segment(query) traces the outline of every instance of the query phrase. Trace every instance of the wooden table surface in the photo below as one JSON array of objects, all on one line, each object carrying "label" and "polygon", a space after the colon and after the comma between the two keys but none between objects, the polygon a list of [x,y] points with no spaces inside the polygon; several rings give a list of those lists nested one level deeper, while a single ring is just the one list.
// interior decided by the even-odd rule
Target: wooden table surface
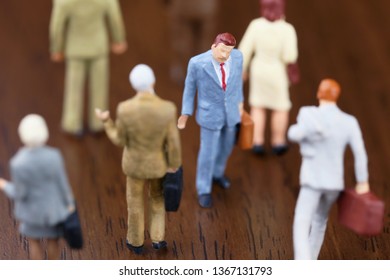
[{"label": "wooden table surface", "polygon": [[[227,166],[227,175],[233,180],[230,190],[213,189],[214,206],[210,209],[203,209],[198,206],[195,188],[195,171],[199,139],[199,128],[192,117],[187,128],[181,132],[185,186],[182,203],[179,212],[167,214],[166,237],[169,246],[167,252],[153,252],[146,232],[146,252],[140,256],[133,255],[125,246],[127,214],[125,196],[125,177],[121,170],[121,149],[113,145],[105,135],[95,136],[87,135],[80,139],[63,134],[60,129],[63,93],[64,65],[52,63],[49,58],[48,30],[52,1],[2,0],[0,4],[0,176],[9,178],[9,160],[21,145],[17,132],[18,123],[27,113],[38,113],[45,117],[49,125],[50,137],[48,144],[59,148],[63,153],[70,182],[78,203],[86,246],[80,251],[71,250],[62,242],[61,259],[181,259],[185,260],[222,259],[293,259],[292,226],[294,208],[299,189],[300,154],[297,145],[292,145],[289,153],[282,157],[268,156],[261,158],[235,148]],[[300,106],[316,104],[315,94],[321,78],[332,77],[339,81],[342,87],[342,95],[339,102],[341,109],[356,116],[362,129],[369,160],[370,183],[372,190],[387,202],[383,232],[378,236],[369,238],[356,235],[338,224],[336,205],[332,210],[320,259],[390,259],[389,209],[390,197],[390,16],[390,0],[307,0],[291,1],[287,3],[287,20],[295,26],[298,35],[301,82],[291,88],[292,109],[290,122],[294,123]],[[138,63],[148,63],[155,71],[157,77],[156,92],[163,98],[173,100],[180,109],[183,85],[172,82],[169,75],[170,59],[169,19],[166,0],[121,1],[129,46],[127,53],[121,56],[111,56],[110,108],[114,113],[117,103],[134,95],[128,81],[128,72]],[[28,242],[18,234],[18,225],[13,218],[12,204],[4,194],[0,194],[0,259],[28,259]],[[239,1],[221,1],[216,17],[218,32],[232,32],[239,42],[249,22],[258,15],[258,0]],[[348,149],[345,162],[345,179],[347,187],[354,185],[353,156]],[[249,93],[245,84],[245,97]]]}]

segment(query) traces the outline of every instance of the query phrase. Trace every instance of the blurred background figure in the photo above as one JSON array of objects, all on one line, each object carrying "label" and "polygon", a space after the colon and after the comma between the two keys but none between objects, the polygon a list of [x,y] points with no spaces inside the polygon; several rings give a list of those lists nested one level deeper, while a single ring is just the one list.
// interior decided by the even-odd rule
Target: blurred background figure
[{"label": "blurred background figure", "polygon": [[108,109],[109,69],[109,38],[106,18],[113,42],[111,46],[112,53],[121,54],[128,48],[125,39],[125,31],[119,4],[117,0],[54,0],[50,26],[51,59],[55,62],[59,62],[66,58],[66,65],[65,88],[62,121],[62,128],[65,132],[81,136],[83,132],[83,104],[84,96],[83,91],[86,78],[89,78],[89,100],[88,121],[90,132],[98,132],[103,130],[102,124],[95,118],[94,108],[98,107],[104,109]]},{"label": "blurred background figure", "polygon": [[[285,21],[285,0],[260,0],[261,12],[261,17],[253,20],[249,25],[238,48],[243,52],[244,60],[244,81],[249,77],[249,104],[251,108],[251,115],[255,125],[253,152],[260,155],[265,155],[264,140],[267,109],[271,110],[271,140],[272,150],[274,154],[281,155],[287,151],[286,131],[288,124],[288,116],[291,106],[291,102],[289,96],[289,83],[293,84],[299,82],[299,73],[297,65],[297,58],[298,54],[296,33],[294,27]],[[248,76],[248,68],[250,69]]]},{"label": "blurred background figure", "polygon": [[299,144],[302,157],[302,161],[300,173],[300,190],[295,209],[293,228],[294,259],[318,259],[325,235],[329,212],[344,187],[344,154],[348,145],[351,149],[354,156],[355,165],[356,189],[357,193],[369,192],[367,156],[361,131],[357,119],[353,116],[342,112],[337,105],[341,90],[339,83],[332,79],[323,79],[320,84],[317,93],[317,98],[320,106],[305,106],[300,109],[297,119],[297,123],[291,126],[288,131],[288,136],[290,140]]},{"label": "blurred background figure", "polygon": [[168,9],[168,13],[170,25],[171,45],[172,50],[170,74],[172,81],[182,84],[184,80],[188,61],[193,55],[198,54],[210,48],[210,42],[212,42],[216,34],[217,12],[219,0],[164,0]]},{"label": "blurred background figure", "polygon": [[19,126],[18,132],[21,140],[24,145],[10,161],[10,166],[12,183],[0,178],[0,189],[4,191],[8,197],[14,200],[14,214],[16,218],[20,223],[19,228],[20,233],[28,238],[29,242],[30,259],[42,259],[44,255],[40,242],[41,238],[47,239],[47,259],[57,259],[59,256],[59,248],[58,244],[59,238],[63,235],[61,226],[58,225],[65,220],[75,209],[73,195],[67,179],[62,157],[60,151],[45,145],[48,138],[48,130],[45,121],[41,116],[32,114],[23,118]]}]

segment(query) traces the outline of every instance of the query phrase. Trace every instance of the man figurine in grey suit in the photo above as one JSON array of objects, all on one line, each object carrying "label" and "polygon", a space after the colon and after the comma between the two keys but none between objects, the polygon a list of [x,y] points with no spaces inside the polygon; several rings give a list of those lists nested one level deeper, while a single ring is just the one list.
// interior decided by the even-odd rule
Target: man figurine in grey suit
[{"label": "man figurine in grey suit", "polygon": [[341,111],[336,104],[340,94],[340,85],[332,79],[325,79],[320,84],[317,94],[319,101],[319,107],[309,106],[300,109],[297,119],[297,124],[291,126],[288,132],[288,138],[292,141],[299,143],[302,160],[300,175],[300,181],[301,187],[296,206],[293,228],[294,259],[317,259],[324,239],[329,210],[338,197],[340,192],[344,189],[344,174],[343,170],[344,160],[344,154],[347,144],[351,147],[355,160],[356,192],[361,193],[369,192],[367,158],[361,132],[356,118]]},{"label": "man figurine in grey suit", "polygon": [[184,129],[189,116],[193,115],[195,96],[197,92],[197,107],[196,120],[201,128],[200,150],[198,156],[196,182],[199,203],[201,207],[208,208],[212,205],[211,193],[213,181],[225,189],[230,187],[230,182],[224,174],[228,158],[232,151],[235,142],[236,126],[240,121],[240,115],[242,111],[243,98],[242,75],[242,68],[243,60],[241,52],[234,48],[236,41],[233,35],[229,33],[221,33],[215,39],[210,50],[194,57],[189,62],[183,95],[182,110],[178,123],[178,129]]}]

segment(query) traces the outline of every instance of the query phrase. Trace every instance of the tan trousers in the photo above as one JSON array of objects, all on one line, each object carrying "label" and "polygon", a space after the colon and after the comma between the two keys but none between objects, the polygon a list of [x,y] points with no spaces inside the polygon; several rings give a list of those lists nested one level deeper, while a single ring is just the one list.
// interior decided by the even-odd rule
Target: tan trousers
[{"label": "tan trousers", "polygon": [[149,180],[127,177],[127,191],[126,191],[128,210],[128,228],[127,239],[130,244],[134,246],[140,246],[144,244],[144,190],[144,186],[149,186],[148,203],[149,229],[152,242],[159,242],[164,240],[165,234],[165,209],[163,191],[161,183],[161,179],[153,179]]},{"label": "tan trousers", "polygon": [[92,131],[101,131],[103,128],[101,121],[97,119],[94,112],[95,108],[100,108],[105,111],[108,107],[108,81],[109,77],[108,58],[106,55],[91,59],[82,59],[68,58],[66,61],[66,67],[65,88],[62,121],[62,127],[66,132],[73,133],[80,133],[83,129],[84,86],[87,77],[89,81],[89,95],[88,118],[89,129]]}]

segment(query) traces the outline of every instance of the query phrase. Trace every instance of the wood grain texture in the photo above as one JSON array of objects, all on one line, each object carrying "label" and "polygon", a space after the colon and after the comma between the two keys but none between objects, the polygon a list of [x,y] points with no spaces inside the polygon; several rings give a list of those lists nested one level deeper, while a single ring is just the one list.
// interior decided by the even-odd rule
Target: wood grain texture
[{"label": "wood grain texture", "polygon": [[[198,207],[195,188],[195,172],[199,139],[199,128],[192,117],[185,131],[181,131],[185,186],[180,212],[168,213],[166,229],[167,251],[157,253],[152,250],[147,231],[144,255],[137,256],[128,251],[125,245],[127,214],[125,198],[125,178],[121,170],[121,150],[110,143],[105,135],[95,136],[90,135],[77,139],[63,134],[60,130],[63,90],[64,64],[53,64],[49,58],[48,30],[52,1],[2,0],[0,4],[0,176],[9,178],[8,162],[21,145],[17,133],[17,126],[21,118],[28,113],[39,113],[47,119],[50,131],[49,145],[60,148],[64,157],[69,178],[79,206],[86,247],[80,251],[71,250],[62,242],[61,259],[182,259],[186,260],[197,259],[289,259],[293,258],[292,243],[292,225],[294,208],[299,189],[300,154],[295,144],[284,157],[270,156],[259,158],[246,151],[234,150],[227,167],[227,173],[233,182],[230,190],[223,190],[215,186],[212,194],[215,205],[210,210]],[[390,189],[390,20],[390,2],[386,0],[301,0],[297,1],[289,0],[287,4],[287,20],[295,26],[298,36],[301,83],[291,88],[292,107],[290,123],[294,123],[300,106],[316,104],[315,95],[320,80],[326,77],[336,78],[342,86],[342,94],[339,104],[343,110],[356,116],[361,126],[369,159],[370,183],[373,191],[386,201],[386,215],[383,233],[373,238],[360,237],[341,227],[336,220],[336,206],[332,210],[320,259],[390,259],[390,234],[389,219]],[[155,71],[157,77],[156,92],[163,98],[173,100],[180,109],[183,85],[177,85],[169,80],[169,24],[165,2],[156,0],[121,1],[127,32],[129,51],[121,56],[111,56],[110,109],[114,113],[117,103],[135,94],[128,83],[128,72],[137,63],[148,63]],[[28,242],[17,233],[18,225],[13,218],[12,203],[0,193],[0,259],[28,259]],[[215,19],[221,32],[230,31],[240,41],[250,20],[258,16],[258,0],[238,1],[220,1],[220,8]],[[354,186],[353,155],[347,150],[345,164],[346,186]]]}]

